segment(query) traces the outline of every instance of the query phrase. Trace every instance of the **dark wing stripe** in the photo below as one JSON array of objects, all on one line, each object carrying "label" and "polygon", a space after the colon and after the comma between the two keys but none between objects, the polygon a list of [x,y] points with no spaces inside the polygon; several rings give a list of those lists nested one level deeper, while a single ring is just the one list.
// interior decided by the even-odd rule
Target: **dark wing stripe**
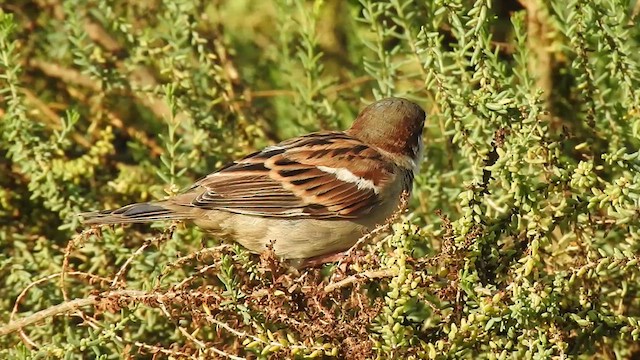
[{"label": "dark wing stripe", "polygon": [[159,220],[168,220],[189,219],[193,217],[192,212],[182,212],[174,211],[168,201],[162,201],[151,203],[140,203],[128,205],[119,209],[88,213],[81,214],[86,224],[108,224],[131,223],[147,222]]},{"label": "dark wing stripe", "polygon": [[260,203],[247,203],[247,204],[232,202],[234,203],[228,204],[222,203],[218,205],[223,206],[230,206],[235,209],[264,209],[266,210],[271,209],[275,210],[282,209],[297,209],[301,207],[298,205],[283,206],[279,204],[265,203],[264,204]]},{"label": "dark wing stripe", "polygon": [[[341,204],[344,205],[342,208],[336,209],[336,212],[344,212],[350,209],[353,210],[347,212],[351,212],[354,210],[356,210],[361,207],[366,205],[366,202],[362,201],[364,200],[369,196],[366,194],[362,194],[352,199],[351,198],[349,203],[345,203]],[[375,205],[377,204],[371,204],[371,206]]]},{"label": "dark wing stripe", "polygon": [[267,171],[269,170],[265,167],[264,163],[238,163],[238,171],[247,171],[251,172],[258,171]]},{"label": "dark wing stripe", "polygon": [[[359,190],[355,184],[351,183],[341,182],[336,184],[335,180],[330,182],[327,182],[319,186],[314,186],[311,191],[307,193],[310,196],[315,196],[319,197],[326,196],[332,198],[341,199],[337,196],[344,194],[348,192],[368,192],[365,190]],[[331,175],[326,178],[332,179]]]},{"label": "dark wing stripe", "polygon": [[301,165],[298,162],[289,160],[285,158],[280,158],[274,162],[275,165],[284,167],[292,165]]},{"label": "dark wing stripe", "polygon": [[273,156],[284,153],[285,152],[285,148],[275,147],[269,147],[260,152],[257,152],[248,156],[241,160],[252,158],[261,159],[267,159]]},{"label": "dark wing stripe", "polygon": [[307,184],[305,188],[305,193],[309,194],[313,193],[317,193],[322,188],[327,186],[331,187],[334,180],[334,179],[328,176],[323,176],[323,177],[316,180],[312,183],[311,184]]},{"label": "dark wing stripe", "polygon": [[333,184],[325,184],[321,191],[311,195],[319,197],[324,196],[331,195],[332,197],[338,195],[351,191],[358,189],[352,184],[343,182],[337,186],[327,186]]},{"label": "dark wing stripe", "polygon": [[121,208],[111,211],[105,211],[104,214],[121,215],[131,217],[148,214],[165,214],[171,212],[163,207],[150,203],[139,203],[125,206]]},{"label": "dark wing stripe", "polygon": [[304,178],[292,180],[291,179],[290,183],[295,186],[299,186],[307,184],[320,178],[321,177],[308,177]]},{"label": "dark wing stripe", "polygon": [[365,215],[380,202],[377,193],[371,189],[360,188],[354,183],[337,179],[335,174],[319,170],[316,166],[329,164],[336,169],[345,168],[355,175],[370,178],[379,189],[393,182],[396,175],[394,168],[380,166],[381,153],[342,132],[326,132],[313,134],[286,141],[257,153],[252,154],[199,181],[190,191],[194,196],[190,198],[190,204],[182,204],[207,209],[213,209],[246,214],[263,216],[328,219],[339,219],[354,218]]},{"label": "dark wing stripe", "polygon": [[267,196],[261,196],[257,198],[249,197],[237,197],[229,198],[218,196],[206,195],[208,196],[199,196],[193,200],[193,204],[200,206],[204,206],[213,205],[217,206],[222,204],[231,205],[235,203],[239,204],[244,203],[253,204],[257,204],[261,203],[263,204],[272,203],[278,204],[290,202],[293,200],[298,199],[294,196],[275,196],[271,197]]},{"label": "dark wing stripe", "polygon": [[246,179],[248,183],[244,184],[231,183],[229,184],[222,183],[213,191],[221,194],[230,195],[238,193],[246,193],[250,190],[256,189],[255,191],[263,190],[276,191],[280,190],[282,191],[284,190],[280,184],[275,184],[272,182],[255,182],[250,179]]},{"label": "dark wing stripe", "polygon": [[291,170],[280,170],[279,169],[278,174],[284,177],[292,177],[300,175],[308,172],[310,170],[308,169],[295,169]]}]

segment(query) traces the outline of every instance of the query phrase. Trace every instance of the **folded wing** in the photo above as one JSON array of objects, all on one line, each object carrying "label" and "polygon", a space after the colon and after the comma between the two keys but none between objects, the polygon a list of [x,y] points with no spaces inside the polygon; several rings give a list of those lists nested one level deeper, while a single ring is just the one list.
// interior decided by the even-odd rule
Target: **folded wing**
[{"label": "folded wing", "polygon": [[[336,219],[354,218],[367,214],[380,203],[384,187],[392,183],[396,175],[393,168],[378,151],[341,132],[322,132],[292,139],[250,155],[197,182],[189,191],[194,197],[179,196],[176,200],[178,205],[207,209],[213,209],[237,213],[273,217]],[[187,199],[190,203],[178,203]]]}]

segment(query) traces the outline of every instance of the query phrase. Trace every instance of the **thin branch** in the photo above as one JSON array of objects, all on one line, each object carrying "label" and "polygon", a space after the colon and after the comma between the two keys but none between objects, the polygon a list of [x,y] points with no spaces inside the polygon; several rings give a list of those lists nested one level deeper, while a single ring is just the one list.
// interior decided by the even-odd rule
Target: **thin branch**
[{"label": "thin branch", "polygon": [[634,25],[636,17],[640,14],[640,0],[636,0],[632,10],[631,15],[629,18],[628,26],[629,25]]},{"label": "thin branch", "polygon": [[[26,295],[31,288],[44,282],[60,277],[62,273],[55,273],[35,281],[31,283],[26,287],[22,291],[17,297],[10,315],[10,325],[18,312],[18,307],[22,300]],[[87,278],[93,280],[97,280],[103,282],[108,282],[109,280],[105,278],[95,275],[83,272],[68,272],[67,275],[72,275],[74,276]],[[27,345],[31,347],[38,347],[38,345],[25,334],[20,327],[20,335]],[[0,335],[2,335],[1,330]]]},{"label": "thin branch", "polygon": [[[191,297],[196,297],[203,299],[213,297],[218,298],[218,294],[210,294],[197,291],[183,292],[185,291],[173,291],[164,293],[158,292],[148,292],[140,290],[117,290],[105,292],[99,295],[92,295],[86,298],[80,298],[65,302],[37,312],[24,318],[14,321],[13,319],[16,314],[19,301],[26,291],[37,284],[59,277],[61,273],[56,273],[39,280],[29,285],[21,294],[16,302],[12,313],[10,322],[0,328],[0,336],[6,335],[43,320],[54,316],[67,313],[88,306],[99,306],[105,304],[117,304],[119,305],[136,302],[141,302],[151,306],[154,302],[159,303],[167,301],[185,301]],[[80,272],[69,272],[68,275],[76,275]],[[79,273],[83,275],[88,275],[85,273]]]},{"label": "thin branch", "polygon": [[199,261],[202,258],[207,255],[212,255],[220,253],[223,249],[227,248],[231,248],[231,245],[224,243],[214,247],[204,248],[195,252],[189,253],[189,254],[179,258],[166,265],[163,271],[163,275],[168,272],[189,262],[195,259]]},{"label": "thin branch", "polygon": [[123,278],[124,274],[128,267],[135,257],[139,255],[148,247],[153,243],[153,239],[149,239],[151,240],[147,240],[130,256],[127,259],[119,269],[112,281],[111,286],[114,287],[121,281],[126,284],[126,282]]},{"label": "thin branch", "polygon": [[[40,114],[42,114],[41,118],[54,130],[59,130],[62,128],[61,123],[61,117],[44,102],[37,97],[31,90],[24,88],[19,89],[25,97],[25,102],[37,109]],[[77,132],[70,135],[76,143],[80,145],[84,148],[89,148],[93,145]]]},{"label": "thin branch", "polygon": [[40,311],[34,314],[19,320],[13,321],[1,327],[0,328],[0,336],[3,336],[19,330],[25,327],[41,321],[59,314],[67,313],[73,310],[88,306],[93,305],[97,302],[97,296],[91,296],[83,299],[77,299],[62,303]]},{"label": "thin branch", "polygon": [[342,288],[363,280],[367,279],[371,280],[372,279],[390,277],[397,275],[397,270],[387,269],[379,270],[367,271],[360,273],[352,275],[346,278],[336,282],[333,282],[325,286],[324,290],[327,294],[337,289]]},{"label": "thin branch", "polygon": [[101,87],[99,83],[81,72],[71,68],[67,68],[57,64],[46,62],[36,59],[31,59],[29,63],[30,66],[38,69],[48,76],[59,79],[66,83],[79,85],[90,89],[95,92],[99,92]]},{"label": "thin branch", "polygon": [[177,284],[173,286],[173,288],[178,289],[185,287],[187,285],[193,281],[198,277],[204,274],[212,269],[218,268],[219,264],[218,263],[214,263],[203,267],[194,274],[190,276],[187,277]]},{"label": "thin branch", "polygon": [[529,71],[536,77],[536,86],[544,91],[543,96],[547,103],[547,108],[549,108],[548,100],[553,90],[553,55],[549,50],[551,46],[550,44],[549,35],[552,31],[547,10],[543,2],[532,0],[519,0],[520,4],[527,10],[527,39],[528,45],[535,60],[529,62]]},{"label": "thin branch", "polygon": [[[186,338],[190,340],[198,346],[198,348],[206,354],[211,351],[221,356],[235,360],[246,360],[245,358],[239,357],[225,352],[211,345],[206,344],[191,334],[183,327],[177,324],[176,325],[178,329]],[[160,300],[158,299],[159,307],[164,314],[167,318],[171,319],[172,317],[165,304]]]},{"label": "thin branch", "polygon": [[[297,92],[290,90],[277,89],[267,90],[261,90],[253,91],[248,88],[245,92],[245,98],[250,102],[252,98],[259,98],[285,96],[289,97],[293,97],[297,96]],[[376,80],[369,75],[365,75],[350,80],[344,83],[336,84],[329,87],[322,91],[322,94],[329,94],[338,93],[345,90],[350,88],[356,86]]]}]

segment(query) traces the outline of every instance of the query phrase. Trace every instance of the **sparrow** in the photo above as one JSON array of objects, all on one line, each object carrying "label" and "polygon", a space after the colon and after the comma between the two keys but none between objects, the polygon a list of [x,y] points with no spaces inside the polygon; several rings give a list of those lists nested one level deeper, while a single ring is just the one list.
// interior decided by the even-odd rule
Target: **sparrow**
[{"label": "sparrow", "polygon": [[224,240],[237,242],[250,251],[256,253],[262,252],[272,243],[274,254],[283,259],[309,259],[339,253],[348,249],[362,236],[384,222],[397,209],[403,192],[411,193],[413,180],[419,170],[423,150],[422,135],[426,114],[420,106],[406,99],[391,97],[372,103],[361,111],[349,129],[345,131],[321,131],[289,139],[246,156],[206,176],[181,193],[166,200],[132,204],[116,209],[81,214],[85,224],[120,224],[172,220],[191,221],[201,228]]}]

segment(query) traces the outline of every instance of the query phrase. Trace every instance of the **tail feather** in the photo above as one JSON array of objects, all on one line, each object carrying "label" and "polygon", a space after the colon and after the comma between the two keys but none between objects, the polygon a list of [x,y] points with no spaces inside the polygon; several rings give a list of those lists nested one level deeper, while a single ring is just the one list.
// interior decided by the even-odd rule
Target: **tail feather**
[{"label": "tail feather", "polygon": [[184,220],[193,218],[193,214],[187,209],[179,209],[179,207],[170,205],[165,202],[149,202],[145,203],[137,203],[125,206],[121,208],[113,210],[105,210],[78,214],[84,219],[83,222],[88,225],[97,224],[116,224],[135,223],[150,222],[164,220]]}]

